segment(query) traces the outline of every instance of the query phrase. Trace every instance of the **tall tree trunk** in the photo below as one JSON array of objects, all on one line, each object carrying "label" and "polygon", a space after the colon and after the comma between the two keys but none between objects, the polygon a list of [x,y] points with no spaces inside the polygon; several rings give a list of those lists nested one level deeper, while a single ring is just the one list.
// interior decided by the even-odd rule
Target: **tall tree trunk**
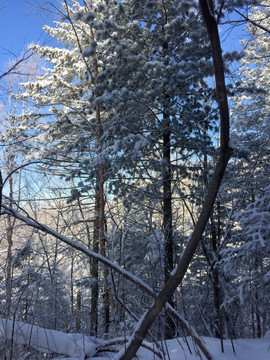
[{"label": "tall tree trunk", "polygon": [[[13,233],[14,219],[12,224],[12,219],[11,215],[7,215],[7,226],[6,230],[7,236],[7,247],[6,270],[6,277],[5,286],[6,292],[5,296],[6,304],[6,317],[9,321],[11,318],[11,312],[12,290],[12,255],[13,237]],[[6,341],[5,347],[5,360],[12,360],[13,356],[13,339]],[[13,207],[13,178],[10,174],[9,179],[9,205],[12,210]],[[8,156],[8,166],[10,173],[14,168],[14,156]]]},{"label": "tall tree trunk", "polygon": [[[215,336],[221,339],[222,348],[223,350],[223,341],[222,314],[220,310],[220,288],[219,273],[216,267],[216,259],[218,259],[218,255],[217,251],[220,238],[220,228],[221,224],[220,219],[220,207],[218,203],[217,214],[218,220],[217,225],[213,213],[211,214],[210,223],[211,245],[212,249],[210,250],[207,249],[202,242],[204,252],[208,262],[210,269],[210,277],[212,284],[213,288],[214,302],[214,306],[215,314],[214,312]],[[208,178],[208,159],[207,148],[203,156],[203,183],[207,189],[209,185]],[[205,121],[203,128],[203,135],[206,136],[208,132],[208,127]],[[213,256],[209,256],[210,253]]]},{"label": "tall tree trunk", "polygon": [[220,307],[221,302],[220,283],[218,268],[216,266],[217,260],[219,260],[218,254],[217,251],[218,246],[217,231],[214,217],[212,214],[211,219],[211,239],[213,256],[214,260],[212,264],[211,263],[212,280],[214,297],[215,321],[215,336],[221,340],[221,344],[222,352],[224,352],[223,341],[223,324],[222,313]]},{"label": "tall tree trunk", "polygon": [[[99,280],[98,259],[91,259],[91,268],[90,272],[91,276],[91,293],[90,316],[90,336],[97,336],[98,324],[98,303],[99,289],[99,285],[98,278]],[[95,198],[95,217],[94,221],[93,242],[93,251],[97,253],[99,252],[99,220],[100,208],[99,195],[96,187]]]},{"label": "tall tree trunk", "polygon": [[[259,307],[260,305],[258,288],[256,286],[255,291],[255,308],[256,326],[257,338],[261,338],[262,336],[262,328],[260,311]],[[255,271],[259,271],[259,266],[261,269],[261,259],[258,259],[258,255],[255,255],[255,261],[254,265]],[[255,202],[255,199],[254,200]]]},{"label": "tall tree trunk", "polygon": [[[13,235],[13,230],[12,217],[8,214],[7,221],[7,238],[8,246],[7,250],[6,269],[6,319],[10,319],[11,314],[10,313],[11,309],[12,287],[12,257]],[[13,205],[12,203],[13,195],[13,179],[11,175],[9,178],[9,197],[10,201],[9,205],[12,209]]]},{"label": "tall tree trunk", "polygon": [[[262,333],[261,320],[259,309],[259,297],[258,290],[256,287],[255,292],[255,312],[256,324],[256,328],[257,338],[261,338],[262,337]],[[259,267],[259,263],[260,261],[256,255],[255,254],[254,270],[257,271],[258,271]],[[251,200],[254,204],[255,200],[255,195],[254,190],[252,187],[251,194]]]},{"label": "tall tree trunk", "polygon": [[[106,258],[106,246],[105,223],[105,208],[104,179],[104,165],[99,158],[98,175],[98,180],[99,188],[98,186],[99,198],[99,228],[100,250],[100,254]],[[104,278],[105,282],[104,303],[104,315],[105,329],[105,333],[109,333],[110,313],[110,304],[114,312],[116,306],[114,298],[112,293],[112,289],[110,280],[110,276],[108,267],[104,264]],[[98,147],[100,152],[101,139],[102,133],[101,112],[101,108],[97,105],[96,111],[97,133]],[[98,74],[97,64],[96,65],[96,78]]]},{"label": "tall tree trunk", "polygon": [[[166,283],[169,279],[174,266],[174,244],[173,235],[172,212],[172,190],[171,185],[172,181],[171,160],[171,124],[168,106],[170,100],[165,84],[163,91],[164,102],[162,126],[163,136],[163,209],[163,217],[164,239],[164,278]],[[169,311],[165,311],[165,339],[172,339],[175,335],[175,325],[174,321],[168,312]],[[162,31],[165,39],[165,26],[167,23],[167,10],[164,1],[163,3],[163,22]],[[164,40],[163,45],[163,56],[165,57],[168,52],[168,42]],[[173,295],[168,301],[171,306],[174,307]]]},{"label": "tall tree trunk", "polygon": [[[98,307],[99,285],[99,272],[98,263],[97,259],[92,259],[92,262],[90,259],[90,268],[91,288],[90,311],[90,336],[97,336],[98,324]],[[95,191],[94,219],[93,237],[91,234],[91,230],[88,222],[85,217],[81,203],[78,198],[78,203],[79,209],[81,216],[84,221],[85,225],[88,242],[88,247],[91,248],[94,252],[98,253],[99,249],[99,229],[100,209],[99,186],[98,179],[97,181]],[[92,237],[92,243],[90,242]]]},{"label": "tall tree trunk", "polygon": [[81,328],[81,292],[82,291],[78,290],[76,296],[76,332],[80,332]]},{"label": "tall tree trunk", "polygon": [[[169,280],[174,264],[174,249],[173,236],[172,213],[172,201],[171,178],[171,153],[170,136],[171,136],[169,115],[166,113],[164,113],[163,124],[164,128],[163,131],[163,160],[164,164],[163,173],[163,217],[164,239],[164,273],[165,283]],[[168,312],[166,310],[165,317],[165,338],[169,339],[175,337],[175,325],[173,320]],[[173,308],[174,306],[173,297],[171,297],[168,302]]]},{"label": "tall tree trunk", "polygon": [[72,315],[73,317],[74,309],[74,285],[73,281],[74,277],[74,261],[73,248],[72,250],[71,257],[71,261],[70,278],[70,294],[71,310]]},{"label": "tall tree trunk", "polygon": [[258,300],[259,300],[257,288],[255,291],[255,300],[256,302],[255,307],[256,323],[257,333],[257,337],[260,338],[262,337],[262,333],[261,320],[259,309]]}]

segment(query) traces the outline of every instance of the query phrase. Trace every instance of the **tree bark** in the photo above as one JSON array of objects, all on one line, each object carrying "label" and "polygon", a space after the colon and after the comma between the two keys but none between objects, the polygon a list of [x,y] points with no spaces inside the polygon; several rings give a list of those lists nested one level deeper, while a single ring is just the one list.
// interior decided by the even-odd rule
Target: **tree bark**
[{"label": "tree bark", "polygon": [[[5,285],[6,289],[6,318],[9,319],[11,318],[11,313],[10,315],[11,310],[12,288],[12,257],[13,235],[13,228],[12,219],[10,215],[8,215],[7,220],[7,238],[8,244],[7,249],[6,270],[6,281]],[[12,205],[13,195],[13,178],[11,175],[9,178],[9,205],[12,209],[13,203]],[[13,157],[12,156],[10,160],[11,165],[13,162]],[[10,167],[12,169],[12,165]]]},{"label": "tree bark", "polygon": [[81,328],[81,299],[82,301],[81,296],[81,292],[82,291],[78,290],[76,296],[76,332],[80,332]]},{"label": "tree bark", "polygon": [[[105,223],[105,204],[104,183],[105,185],[104,176],[104,166],[101,162],[98,167],[98,181],[99,207],[99,229],[100,251],[101,254],[105,259],[106,255],[106,246]],[[109,333],[110,313],[110,303],[114,311],[115,307],[115,302],[110,281],[109,268],[104,264],[104,278],[105,282],[104,301],[104,317],[105,333]],[[96,109],[97,132],[97,136],[98,150],[100,151],[101,140],[102,132],[101,113],[101,109],[98,105]],[[96,60],[95,59],[96,68],[95,75],[96,79],[98,75],[98,69]]]},{"label": "tree bark", "polygon": [[221,296],[220,285],[219,272],[216,266],[217,261],[220,260],[217,250],[218,246],[217,232],[215,220],[213,214],[211,217],[211,240],[212,244],[213,262],[210,266],[211,266],[211,270],[212,274],[211,278],[213,287],[214,298],[215,320],[214,319],[215,325],[215,331],[216,337],[221,340],[221,344],[222,352],[224,352],[223,337],[223,325],[222,312],[220,307],[221,305]]},{"label": "tree bark", "polygon": [[[164,163],[163,176],[163,218],[164,240],[164,274],[165,284],[169,279],[174,266],[174,245],[173,236],[172,213],[172,202],[171,179],[171,160],[170,129],[170,121],[168,113],[164,113],[163,124],[164,127],[163,132],[163,159]],[[175,325],[173,320],[168,312],[166,310],[165,317],[165,338],[173,338],[175,335]],[[168,302],[173,308],[174,306],[173,297],[171,297]]]},{"label": "tree bark", "polygon": [[[162,129],[163,153],[163,180],[163,218],[164,240],[164,253],[163,257],[164,261],[164,276],[165,284],[169,279],[174,266],[174,241],[173,234],[172,211],[172,181],[171,158],[171,123],[168,105],[170,100],[167,90],[167,85],[165,85],[163,89],[164,104],[163,111]],[[174,321],[168,312],[169,311],[165,311],[165,338],[172,339],[175,335],[175,325]],[[164,37],[163,46],[163,54],[164,58],[167,57],[169,45],[166,39],[165,25],[167,24],[167,11],[164,0],[162,3],[163,9],[163,21],[162,32]],[[174,307],[173,295],[167,302],[173,307]]]},{"label": "tree bark", "polygon": [[[94,257],[91,262],[91,268],[90,272],[92,284],[91,285],[91,292],[90,315],[90,336],[97,336],[98,314],[98,304],[99,286],[98,277],[99,279],[98,260]],[[96,189],[95,198],[95,217],[94,221],[93,242],[93,251],[98,254],[99,251],[99,215],[100,211],[99,197]]]}]

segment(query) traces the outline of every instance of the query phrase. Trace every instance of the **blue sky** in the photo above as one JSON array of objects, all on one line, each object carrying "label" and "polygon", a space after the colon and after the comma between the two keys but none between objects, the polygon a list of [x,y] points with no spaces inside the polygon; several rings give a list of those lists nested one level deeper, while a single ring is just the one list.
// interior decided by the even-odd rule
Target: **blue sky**
[{"label": "blue sky", "polygon": [[[39,13],[37,8],[23,0],[0,0],[0,69],[2,69],[4,64],[6,64],[9,60],[13,60],[22,53],[23,49],[31,42],[38,42],[43,43],[47,41],[46,35],[45,35],[41,27],[45,24],[52,25],[52,20],[45,12]],[[38,1],[39,5],[43,1]]]},{"label": "blue sky", "polygon": [[[47,0],[0,0],[0,73],[10,60],[13,60],[21,54],[28,44],[35,42],[43,43],[47,44],[51,39],[43,32],[42,28],[43,24],[52,25],[52,15],[44,10],[39,11],[38,6],[32,5],[29,3],[41,5],[45,2],[45,7],[49,7]],[[227,50],[239,49],[240,28],[236,28],[228,37],[223,45],[223,49],[229,51]],[[57,4],[56,0],[51,2]],[[52,6],[50,10],[54,10]]]}]

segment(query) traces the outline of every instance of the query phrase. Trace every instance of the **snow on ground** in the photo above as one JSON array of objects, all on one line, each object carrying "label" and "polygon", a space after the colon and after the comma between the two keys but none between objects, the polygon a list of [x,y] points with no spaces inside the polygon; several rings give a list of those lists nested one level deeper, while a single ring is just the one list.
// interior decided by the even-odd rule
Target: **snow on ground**
[{"label": "snow on ground", "polygon": [[73,357],[84,356],[85,354],[89,356],[95,354],[98,345],[98,340],[81,334],[65,333],[49,329],[45,329],[31,324],[0,318],[0,339],[8,339],[13,341],[13,344],[20,345],[27,345],[41,352],[53,352]]},{"label": "snow on ground", "polygon": [[[203,338],[207,347],[210,351],[214,360],[270,360],[270,331],[263,339],[241,339],[233,340],[236,356],[234,353],[231,342],[230,340],[224,340],[224,353],[221,352],[220,340],[212,338]],[[167,355],[165,360],[204,360],[206,359],[204,355],[199,355],[191,338],[187,336],[186,340],[182,338],[169,340],[160,344]],[[159,358],[147,349],[141,348],[138,353],[138,360],[159,360]],[[114,360],[114,354],[110,353],[101,354],[101,352],[98,357],[93,357],[92,360]],[[80,360],[80,358],[56,358],[53,360]]]},{"label": "snow on ground", "polygon": [[[233,344],[235,349],[235,354],[230,340],[224,340],[224,353],[222,353],[219,339],[209,338],[204,337],[203,339],[207,347],[211,352],[213,360],[270,360],[270,331],[263,339],[241,339],[233,340]],[[169,340],[160,344],[161,346],[166,353],[166,360],[204,360],[206,359],[204,355],[199,354],[191,338],[187,336],[186,340],[182,338]],[[159,358],[147,349],[141,348],[138,353],[138,360],[159,360]],[[104,353],[104,355],[99,353],[99,357],[92,358],[92,360],[113,360],[114,358],[113,354],[109,353]],[[71,359],[74,360],[80,360],[78,359]]]},{"label": "snow on ground", "polygon": [[[68,334],[53,330],[48,329],[44,329],[34,325],[24,323],[0,318],[0,338],[13,339],[14,344],[24,344],[34,348],[42,352],[51,352],[58,353],[60,356],[54,358],[54,360],[62,360],[66,359],[73,360],[79,360],[92,357],[93,360],[112,360],[116,358],[117,352],[110,352],[114,347],[110,340],[108,344],[105,340],[93,338],[80,334]],[[250,339],[224,340],[224,354],[221,350],[221,343],[219,339],[204,337],[202,338],[206,347],[211,354],[213,360],[270,360],[270,331],[268,331],[264,337],[260,339]],[[194,340],[190,337],[169,340],[160,342],[160,348],[157,352],[163,354],[163,360],[206,360],[205,356],[200,354]],[[150,343],[145,342],[143,347],[141,347],[137,355],[138,360],[159,360],[158,356],[148,349],[152,347]],[[115,351],[124,351],[124,347],[115,346]],[[29,352],[20,360],[28,359]],[[114,344],[119,343],[121,339],[115,339]]]},{"label": "snow on ground", "polygon": [[[222,353],[219,339],[209,338],[203,338],[207,347],[210,351],[214,360],[270,360],[270,331],[263,339],[241,339],[233,340],[236,355],[234,355],[232,344],[230,340],[224,340],[224,353]],[[167,360],[206,360],[205,356],[196,354],[196,348],[191,338],[187,336],[187,340],[179,339],[168,340],[163,346],[164,350],[168,352],[169,356],[167,356]],[[157,360],[158,358],[153,356],[153,354],[145,349],[141,349],[139,352],[139,360]],[[190,352],[187,345],[188,341],[192,355]]]}]

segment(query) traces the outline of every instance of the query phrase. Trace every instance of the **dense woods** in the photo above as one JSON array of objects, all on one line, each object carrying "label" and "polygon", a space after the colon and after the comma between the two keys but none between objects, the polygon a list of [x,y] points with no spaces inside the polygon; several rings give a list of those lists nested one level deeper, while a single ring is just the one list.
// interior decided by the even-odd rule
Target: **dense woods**
[{"label": "dense woods", "polygon": [[[1,359],[57,359],[64,358],[88,359],[106,354],[122,360],[133,359],[140,346],[151,348],[155,357],[169,358],[163,340],[189,336],[208,360],[213,358],[201,336],[220,339],[221,350],[225,339],[230,339],[233,347],[236,338],[262,338],[270,328],[270,200],[269,101],[270,1],[250,1],[102,0],[64,1],[54,6],[55,16],[54,27],[43,27],[51,40],[47,45],[31,44],[28,51],[1,75],[0,176],[0,265],[0,337]],[[226,50],[229,36],[235,37],[239,28],[246,33],[235,51]]]}]

